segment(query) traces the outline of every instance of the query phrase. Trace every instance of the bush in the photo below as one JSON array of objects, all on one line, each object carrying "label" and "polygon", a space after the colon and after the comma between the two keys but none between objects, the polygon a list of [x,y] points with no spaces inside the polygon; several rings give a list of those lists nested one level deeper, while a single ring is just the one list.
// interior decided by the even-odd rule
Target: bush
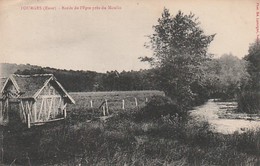
[{"label": "bush", "polygon": [[243,112],[253,114],[260,113],[260,94],[259,92],[249,91],[243,91],[238,97],[238,110],[239,112]]},{"label": "bush", "polygon": [[140,120],[146,121],[153,120],[157,120],[164,116],[170,115],[172,117],[177,117],[181,119],[187,119],[187,111],[181,111],[178,107],[169,97],[159,96],[155,96],[151,98],[151,99],[143,109],[136,113],[136,120],[142,121]]},{"label": "bush", "polygon": [[260,156],[260,129],[256,130],[250,130],[246,132],[241,134],[235,133],[231,139],[229,141],[232,146],[236,147],[238,151],[249,154],[253,155]]}]

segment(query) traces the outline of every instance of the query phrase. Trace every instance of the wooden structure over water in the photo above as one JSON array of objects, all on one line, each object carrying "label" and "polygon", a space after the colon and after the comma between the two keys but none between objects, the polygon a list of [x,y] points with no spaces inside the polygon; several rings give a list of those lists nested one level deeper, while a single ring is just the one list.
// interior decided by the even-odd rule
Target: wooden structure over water
[{"label": "wooden structure over water", "polygon": [[66,108],[67,104],[74,104],[75,102],[72,98],[63,87],[52,74],[21,75],[16,75],[14,74],[9,77],[2,83],[0,109],[0,125],[19,125],[19,123],[27,124],[28,127],[35,125],[43,124],[47,122],[59,120],[66,118]]}]

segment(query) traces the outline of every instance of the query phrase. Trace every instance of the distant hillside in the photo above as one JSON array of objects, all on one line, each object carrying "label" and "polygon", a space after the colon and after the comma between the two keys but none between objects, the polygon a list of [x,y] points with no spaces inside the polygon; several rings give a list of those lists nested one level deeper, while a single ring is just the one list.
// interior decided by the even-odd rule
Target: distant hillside
[{"label": "distant hillside", "polygon": [[20,65],[16,64],[4,63],[0,63],[0,77],[7,77],[11,74],[13,74],[18,70],[22,71],[28,69],[26,70],[35,69],[39,69],[42,67],[28,64],[24,65],[26,64],[18,64]]}]

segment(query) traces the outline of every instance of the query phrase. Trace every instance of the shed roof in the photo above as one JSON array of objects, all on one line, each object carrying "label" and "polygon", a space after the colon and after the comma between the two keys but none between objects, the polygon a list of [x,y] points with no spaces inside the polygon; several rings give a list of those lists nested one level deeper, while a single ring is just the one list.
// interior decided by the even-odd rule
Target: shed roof
[{"label": "shed roof", "polygon": [[56,84],[57,87],[64,93],[64,97],[68,97],[71,103],[75,103],[75,102],[72,98],[57,80],[54,76],[53,74],[45,74],[25,75],[21,75],[13,74],[6,80],[2,88],[1,92],[3,92],[4,88],[8,82],[8,81],[12,81],[12,82],[20,95],[20,98],[32,98],[36,99],[45,86],[51,81]]},{"label": "shed roof", "polygon": [[[2,89],[5,83],[5,81],[8,79],[5,77],[0,77],[0,91]],[[0,100],[2,97],[2,93],[0,93]]]},{"label": "shed roof", "polygon": [[7,78],[5,77],[0,77],[0,89],[2,89],[2,87],[3,87],[5,82]]}]

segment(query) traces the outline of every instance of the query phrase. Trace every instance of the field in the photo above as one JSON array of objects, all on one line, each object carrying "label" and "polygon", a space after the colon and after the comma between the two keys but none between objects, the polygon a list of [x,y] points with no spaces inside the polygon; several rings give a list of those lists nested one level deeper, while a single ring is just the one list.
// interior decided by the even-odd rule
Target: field
[{"label": "field", "polygon": [[77,103],[75,104],[68,105],[68,111],[75,111],[79,110],[94,111],[100,113],[103,111],[101,106],[105,106],[105,101],[107,101],[107,106],[109,113],[110,114],[116,111],[118,111],[129,110],[138,107],[142,107],[146,105],[144,104],[150,100],[152,96],[165,96],[164,92],[160,91],[113,91],[109,92],[71,92],[69,93],[75,101]]}]

